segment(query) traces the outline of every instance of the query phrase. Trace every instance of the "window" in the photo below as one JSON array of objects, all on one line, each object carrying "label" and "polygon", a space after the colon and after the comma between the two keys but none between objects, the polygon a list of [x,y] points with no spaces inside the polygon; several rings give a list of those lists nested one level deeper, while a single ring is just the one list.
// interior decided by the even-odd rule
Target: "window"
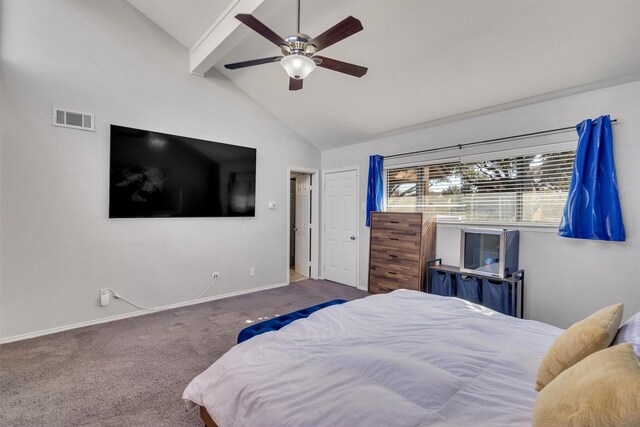
[{"label": "window", "polygon": [[503,224],[527,223],[557,225],[561,218],[571,179],[575,150],[534,154],[471,162],[454,162],[406,167],[391,167],[386,170],[386,211],[418,211],[436,214],[439,220],[457,221],[474,223]]}]

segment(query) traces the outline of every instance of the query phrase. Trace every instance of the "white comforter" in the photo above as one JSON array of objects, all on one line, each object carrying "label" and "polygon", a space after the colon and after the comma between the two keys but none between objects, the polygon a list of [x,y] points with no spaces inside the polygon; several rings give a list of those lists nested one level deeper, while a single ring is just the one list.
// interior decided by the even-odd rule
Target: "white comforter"
[{"label": "white comforter", "polygon": [[368,426],[530,426],[532,409],[536,394],[533,387],[538,364],[545,352],[562,330],[539,322],[516,319],[455,298],[440,297],[420,292],[403,290],[384,295],[376,295],[323,309],[276,332],[264,333],[234,347],[188,385],[182,397],[188,402],[204,406],[220,427],[243,426]]}]

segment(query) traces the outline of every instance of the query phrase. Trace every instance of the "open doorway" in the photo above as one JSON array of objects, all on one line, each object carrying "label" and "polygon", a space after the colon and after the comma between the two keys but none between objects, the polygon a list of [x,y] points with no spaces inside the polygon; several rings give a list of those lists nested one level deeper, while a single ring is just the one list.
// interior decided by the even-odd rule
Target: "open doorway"
[{"label": "open doorway", "polygon": [[311,228],[311,189],[312,181],[311,174],[298,172],[291,172],[290,198],[290,238],[292,242],[290,245],[290,283],[308,279],[311,275],[311,261],[310,257],[311,253],[312,235]]},{"label": "open doorway", "polygon": [[318,195],[315,191],[314,185],[317,180],[317,171],[309,170],[301,170],[290,168],[288,184],[289,195],[288,202],[288,271],[289,283],[297,282],[311,278],[317,278],[318,240]]}]

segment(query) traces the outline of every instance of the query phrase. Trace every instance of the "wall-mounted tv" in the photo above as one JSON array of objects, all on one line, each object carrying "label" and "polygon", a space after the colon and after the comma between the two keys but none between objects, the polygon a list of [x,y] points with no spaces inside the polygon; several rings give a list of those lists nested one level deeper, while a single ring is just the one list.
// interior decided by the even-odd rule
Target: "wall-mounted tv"
[{"label": "wall-mounted tv", "polygon": [[109,218],[169,217],[255,217],[256,149],[126,127],[111,125],[110,144]]}]

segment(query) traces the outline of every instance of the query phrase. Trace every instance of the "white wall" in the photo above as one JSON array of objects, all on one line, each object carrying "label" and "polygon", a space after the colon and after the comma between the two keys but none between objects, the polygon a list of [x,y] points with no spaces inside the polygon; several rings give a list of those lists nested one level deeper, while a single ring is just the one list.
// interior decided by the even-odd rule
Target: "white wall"
[{"label": "white wall", "polygon": [[[358,164],[363,172],[360,177],[360,200],[366,200],[368,157],[371,153],[386,155],[574,125],[586,118],[594,118],[603,114],[609,114],[620,121],[613,129],[616,165],[621,202],[628,240],[623,243],[600,242],[559,238],[553,229],[539,230],[524,227],[521,232],[520,255],[520,267],[526,269],[525,317],[565,327],[605,305],[621,301],[625,303],[625,318],[640,310],[640,193],[638,187],[640,173],[640,81],[503,111],[434,127],[422,129],[359,144],[322,152],[322,169],[328,169]],[[459,265],[459,226],[440,225],[437,232],[437,254],[445,263]],[[361,212],[360,255],[360,287],[366,290],[368,265],[368,230],[364,225],[365,212]]]},{"label": "white wall", "polygon": [[[319,168],[319,152],[219,75],[204,79],[188,74],[188,51],[124,1],[36,0],[2,0],[0,14],[2,114],[0,177],[1,193],[0,224],[0,339],[127,313],[135,309],[114,299],[109,307],[99,307],[99,288],[111,287],[137,303],[155,307],[195,298],[206,286],[213,271],[219,271],[222,277],[208,295],[222,294],[286,282],[288,224],[285,209],[288,193],[287,165]],[[109,123],[257,148],[257,172],[256,217],[231,219],[202,218],[108,220]],[[50,124],[53,105],[96,113],[96,133],[54,127]],[[277,210],[267,210],[267,201],[276,201]],[[249,267],[256,267],[256,277],[249,277]]]}]

